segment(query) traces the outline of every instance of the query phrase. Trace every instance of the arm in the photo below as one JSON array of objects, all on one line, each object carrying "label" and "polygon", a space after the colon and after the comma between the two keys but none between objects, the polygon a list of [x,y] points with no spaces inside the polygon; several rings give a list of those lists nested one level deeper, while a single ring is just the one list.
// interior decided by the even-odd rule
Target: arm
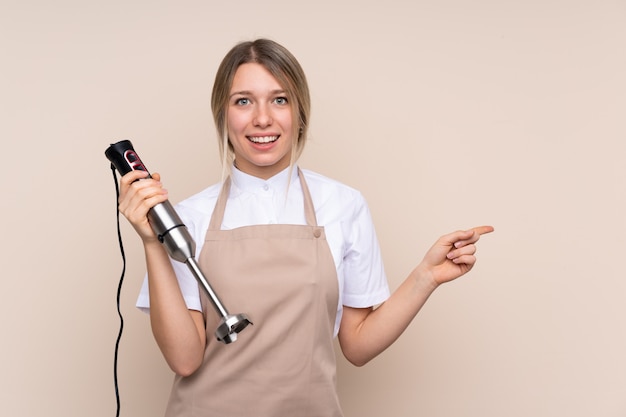
[{"label": "arm", "polygon": [[338,336],[343,353],[348,360],[358,366],[362,366],[387,348],[402,334],[436,288],[443,283],[456,279],[471,270],[476,261],[475,254],[476,249],[475,244],[482,234],[493,232],[492,226],[483,226],[464,231],[458,231],[441,237],[429,250],[422,261],[392,295],[389,299],[376,309],[370,308],[355,308],[345,307]]},{"label": "arm", "polygon": [[167,252],[157,238],[149,224],[147,217],[148,210],[155,205],[167,200],[167,192],[162,187],[159,174],[154,173],[152,179],[145,178],[147,174],[142,171],[132,171],[121,178],[120,190],[119,210],[129,221],[142,239],[146,260],[150,293],[150,316],[152,330],[156,341],[165,359],[172,370],[178,374],[185,376],[192,374],[201,364],[206,343],[204,320],[201,312],[187,309]]}]

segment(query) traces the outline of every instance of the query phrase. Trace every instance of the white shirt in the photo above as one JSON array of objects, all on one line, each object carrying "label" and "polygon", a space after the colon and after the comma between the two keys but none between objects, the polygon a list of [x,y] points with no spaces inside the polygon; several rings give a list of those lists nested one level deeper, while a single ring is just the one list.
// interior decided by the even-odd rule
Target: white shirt
[{"label": "white shirt", "polygon": [[[336,267],[339,287],[339,299],[334,331],[337,335],[344,305],[356,308],[370,307],[381,303],[389,297],[389,290],[378,242],[368,206],[361,193],[350,187],[311,171],[303,170],[304,176],[310,191],[318,224],[324,227],[327,240]],[[293,166],[288,188],[289,168],[266,180],[245,174],[233,167],[231,174],[232,184],[223,219],[222,231],[245,226],[263,224],[306,224],[302,190],[297,173],[297,166]],[[217,183],[174,206],[196,243],[196,257],[200,254],[212,213],[222,185]],[[200,297],[198,283],[186,265],[176,261],[172,262],[187,308],[201,311]],[[145,311],[149,309],[148,281],[146,276],[136,306]]]}]

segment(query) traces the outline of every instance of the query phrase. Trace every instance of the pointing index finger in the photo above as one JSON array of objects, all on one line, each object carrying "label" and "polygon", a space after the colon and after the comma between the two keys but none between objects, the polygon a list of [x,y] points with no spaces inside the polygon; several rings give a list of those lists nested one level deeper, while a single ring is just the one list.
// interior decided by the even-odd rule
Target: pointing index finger
[{"label": "pointing index finger", "polygon": [[493,226],[485,225],[483,226],[476,227],[471,229],[472,230],[479,235],[481,235],[493,232],[494,230]]}]

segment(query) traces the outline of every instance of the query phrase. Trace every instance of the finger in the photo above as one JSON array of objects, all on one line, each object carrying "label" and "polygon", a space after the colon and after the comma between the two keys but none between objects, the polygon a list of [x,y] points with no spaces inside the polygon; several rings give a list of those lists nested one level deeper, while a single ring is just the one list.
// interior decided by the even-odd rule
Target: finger
[{"label": "finger", "polygon": [[135,191],[131,198],[131,204],[150,208],[166,199],[167,199],[167,190],[163,188],[160,182],[153,180],[144,180],[146,181],[141,181],[132,185],[132,187]]},{"label": "finger", "polygon": [[123,190],[125,191],[132,186],[136,189],[139,189],[143,187],[150,187],[155,186],[162,187],[161,178],[160,174],[156,173],[152,174],[149,174],[145,171],[138,170],[130,172],[123,177],[121,182]]},{"label": "finger", "polygon": [[474,255],[476,252],[476,246],[472,244],[469,244],[458,249],[454,249],[449,252],[446,257],[451,260],[452,260],[468,255]]},{"label": "finger", "polygon": [[148,178],[149,174],[149,173],[145,171],[139,170],[134,170],[129,172],[123,176],[122,177],[120,181],[121,185],[126,186],[130,185],[131,184],[140,179]]},{"label": "finger", "polygon": [[129,205],[126,211],[128,219],[132,222],[139,222],[145,220],[146,217],[149,210],[158,204],[163,202],[167,200],[167,193],[158,193],[156,194],[152,194],[141,199],[135,201]]},{"label": "finger", "polygon": [[145,231],[141,234],[148,236],[151,233],[148,224],[147,213],[154,206],[167,200],[167,194],[162,192],[145,196],[141,199],[137,194],[125,204],[120,205],[120,211],[130,222],[137,230],[143,229]]},{"label": "finger", "polygon": [[152,193],[158,192],[162,187],[161,183],[147,178],[143,179],[140,181],[137,180],[127,183],[135,177],[134,175],[128,178],[124,177],[120,190],[119,202],[120,208],[131,203],[138,198],[140,199],[146,197]]},{"label": "finger", "polygon": [[464,256],[460,256],[450,260],[452,261],[452,262],[458,265],[462,264],[467,266],[468,270],[472,268],[476,262],[476,257],[472,255],[462,255]]},{"label": "finger", "polygon": [[476,227],[471,229],[472,230],[479,235],[481,235],[493,232],[494,230],[493,226],[485,225],[483,226]]},{"label": "finger", "polygon": [[470,236],[465,237],[461,237],[456,241],[453,244],[454,247],[459,248],[467,245],[472,244],[478,241],[481,235],[493,232],[494,230],[493,226],[480,226],[464,231]]},{"label": "finger", "polygon": [[128,185],[125,190],[121,193],[119,203],[119,209],[127,218],[129,213],[134,212],[138,208],[143,211],[148,209],[167,198],[167,191],[162,186],[161,182],[154,179],[149,179],[147,178],[140,181],[135,181]]}]

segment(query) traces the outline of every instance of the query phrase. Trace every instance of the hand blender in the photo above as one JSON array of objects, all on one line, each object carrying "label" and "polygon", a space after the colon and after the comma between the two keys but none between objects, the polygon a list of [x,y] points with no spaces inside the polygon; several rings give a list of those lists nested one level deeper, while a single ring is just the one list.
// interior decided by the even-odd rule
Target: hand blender
[{"label": "hand blender", "polygon": [[[169,201],[158,204],[149,210],[148,217],[150,223],[159,240],[165,247],[170,257],[175,260],[186,264],[205,291],[217,312],[222,317],[215,334],[216,338],[221,342],[228,344],[237,340],[237,336],[247,325],[252,323],[245,314],[239,314],[233,315],[229,314],[208,282],[195,260],[195,242],[182,221]],[[105,155],[122,176],[133,170],[142,170],[150,174],[134,150],[130,141],[124,140],[113,144],[105,151]]]}]

